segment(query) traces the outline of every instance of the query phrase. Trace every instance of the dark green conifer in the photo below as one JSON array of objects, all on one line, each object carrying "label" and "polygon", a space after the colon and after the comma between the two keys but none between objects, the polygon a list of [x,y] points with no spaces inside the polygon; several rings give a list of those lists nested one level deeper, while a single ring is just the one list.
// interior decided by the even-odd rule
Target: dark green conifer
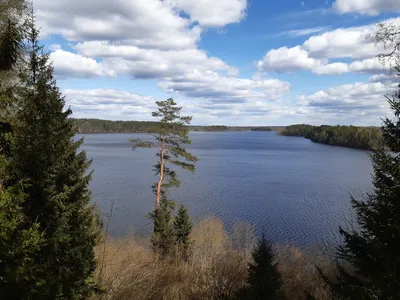
[{"label": "dark green conifer", "polygon": [[253,262],[249,264],[249,272],[247,280],[247,285],[244,290],[241,291],[238,298],[245,300],[273,300],[284,299],[282,295],[281,286],[282,285],[280,273],[278,272],[277,265],[275,261],[275,256],[271,247],[264,236],[258,241],[258,242],[252,253]]},{"label": "dark green conifer", "polygon": [[178,250],[181,251],[181,255],[186,259],[188,257],[191,243],[190,236],[193,226],[187,209],[185,205],[181,205],[178,211],[176,216],[175,216],[173,224],[176,244],[178,246]]},{"label": "dark green conifer", "polygon": [[172,220],[172,212],[175,206],[174,201],[168,200],[164,194],[160,202],[160,207],[148,215],[153,220],[154,226],[154,231],[151,238],[153,250],[164,256],[171,252],[175,244],[174,234]]},{"label": "dark green conifer", "polygon": [[0,2],[0,295],[6,299],[25,299],[29,295],[33,295],[35,291],[42,283],[40,277],[42,273],[40,267],[34,259],[34,255],[38,252],[43,244],[43,235],[39,229],[38,223],[32,223],[27,220],[23,210],[23,204],[27,197],[24,191],[26,184],[25,180],[15,181],[11,176],[10,162],[12,161],[11,152],[13,139],[12,126],[13,115],[12,108],[16,106],[17,100],[14,95],[15,91],[11,83],[17,76],[16,65],[22,62],[24,27],[17,23],[22,18],[24,0],[8,0]]},{"label": "dark green conifer", "polygon": [[333,293],[337,299],[351,299],[370,300],[374,299],[385,300],[400,299],[400,158],[400,85],[399,90],[389,101],[390,106],[394,114],[394,119],[385,118],[381,129],[384,142],[375,149],[371,156],[374,171],[373,180],[374,189],[371,194],[367,194],[366,198],[361,200],[351,199],[352,205],[356,212],[358,228],[348,231],[341,228],[340,232],[344,239],[343,243],[337,251],[337,263],[339,275],[333,280],[326,279],[332,289]]},{"label": "dark green conifer", "polygon": [[[90,194],[88,186],[91,176],[87,171],[90,164],[84,152],[78,152],[83,140],[74,141],[75,132],[71,118],[71,110],[64,107],[65,101],[58,89],[53,74],[53,69],[49,62],[49,55],[43,52],[38,42],[38,32],[35,28],[33,14],[29,26],[27,51],[28,57],[26,65],[20,76],[21,85],[19,91],[20,104],[13,127],[13,141],[11,148],[9,179],[4,187],[6,190],[22,181],[26,181],[23,191],[25,195],[20,204],[22,209],[25,229],[35,228],[43,234],[44,243],[30,257],[40,269],[33,288],[31,281],[19,281],[12,295],[7,295],[6,299],[86,299],[96,287],[93,278],[95,267],[94,246],[96,245],[100,232],[99,219],[95,210],[90,204]],[[31,294],[19,295],[24,290],[30,291]]]}]

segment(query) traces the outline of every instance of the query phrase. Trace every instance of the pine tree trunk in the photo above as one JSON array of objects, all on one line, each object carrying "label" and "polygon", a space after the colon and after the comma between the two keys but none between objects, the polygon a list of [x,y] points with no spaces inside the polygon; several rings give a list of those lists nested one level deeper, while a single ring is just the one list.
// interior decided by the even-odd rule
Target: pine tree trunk
[{"label": "pine tree trunk", "polygon": [[164,162],[165,144],[165,137],[163,137],[162,140],[161,148],[160,163],[160,173],[159,180],[157,185],[156,198],[156,203],[155,207],[157,210],[160,206],[161,190],[164,174]]}]

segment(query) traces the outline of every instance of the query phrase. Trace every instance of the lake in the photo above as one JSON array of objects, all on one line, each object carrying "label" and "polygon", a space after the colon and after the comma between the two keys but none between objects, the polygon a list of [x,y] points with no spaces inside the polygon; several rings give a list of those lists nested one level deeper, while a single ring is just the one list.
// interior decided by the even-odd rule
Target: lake
[{"label": "lake", "polygon": [[[303,138],[279,136],[272,132],[226,132],[220,133],[194,132],[190,134],[193,143],[186,148],[199,158],[196,172],[178,171],[183,186],[169,193],[177,202],[186,204],[192,216],[197,220],[207,216],[217,216],[224,221],[228,230],[234,221],[248,222],[256,228],[257,234],[265,233],[273,243],[292,243],[300,247],[304,247],[314,244],[329,246],[335,245],[341,240],[337,230],[339,226],[347,227],[354,218],[354,213],[350,208],[350,193],[357,198],[372,190],[371,176],[372,168],[367,151],[317,144]],[[128,138],[147,138],[145,134],[88,134],[82,147],[93,160],[92,167],[94,171],[91,187],[93,198],[103,213],[110,234],[120,236],[133,231],[144,235],[151,231],[151,222],[145,215],[154,208],[154,197],[151,191],[151,185],[157,180],[152,171],[152,166],[155,162],[155,150],[143,149],[132,151]]]}]

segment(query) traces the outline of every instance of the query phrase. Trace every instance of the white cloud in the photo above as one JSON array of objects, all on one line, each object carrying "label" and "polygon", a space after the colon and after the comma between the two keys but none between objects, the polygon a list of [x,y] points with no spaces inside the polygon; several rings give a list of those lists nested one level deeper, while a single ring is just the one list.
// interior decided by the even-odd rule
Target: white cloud
[{"label": "white cloud", "polygon": [[195,69],[212,70],[225,70],[230,74],[237,75],[238,71],[221,60],[215,57],[208,57],[204,51],[197,49],[193,49],[173,50],[167,51],[156,49],[144,49],[131,45],[110,43],[106,41],[91,41],[87,42],[79,43],[74,48],[87,57],[101,57],[107,69],[113,70],[120,74],[127,74],[136,78],[161,78],[173,76],[179,76]]},{"label": "white cloud", "polygon": [[299,97],[299,103],[306,106],[318,108],[323,112],[328,112],[345,113],[349,115],[362,114],[380,117],[388,113],[388,105],[384,95],[393,93],[398,86],[394,83],[371,82],[367,83],[358,83],[342,85],[324,90],[305,96],[304,95]]},{"label": "white cloud", "polygon": [[215,72],[211,71],[206,71],[194,70],[184,76],[169,78],[159,83],[160,87],[165,91],[171,93],[176,93],[182,96],[193,98],[197,98],[209,100],[215,103],[219,102],[234,103],[244,103],[249,101],[262,100],[274,100],[288,93],[290,89],[290,84],[279,80],[273,79],[254,80],[222,76]]},{"label": "white cloud", "polygon": [[[77,90],[67,89],[63,91],[66,96],[67,104],[71,106],[74,112],[74,117],[83,118],[99,118],[115,120],[125,119],[140,120],[152,120],[151,113],[156,109],[155,100],[153,97],[142,96],[135,93],[111,89]],[[194,116],[193,124],[229,124],[236,125],[240,124],[244,125],[249,124],[255,121],[260,122],[259,118],[268,115],[268,119],[284,115],[293,115],[296,109],[285,106],[279,103],[273,102],[272,103],[259,100],[255,101],[248,101],[241,103],[216,103],[210,100],[192,101],[189,102],[183,99],[179,99],[179,103],[183,106],[183,113]],[[265,119],[260,121],[265,124]]]},{"label": "white cloud", "polygon": [[257,63],[258,68],[268,71],[285,72],[290,72],[298,70],[306,70],[313,69],[318,66],[320,62],[308,56],[308,52],[303,49],[299,46],[291,48],[283,47],[278,49],[274,49],[269,51],[262,60]]},{"label": "white cloud", "polygon": [[246,12],[247,4],[247,0],[217,0],[219,1],[211,0],[166,0],[171,6],[178,10],[182,10],[189,15],[192,22],[197,21],[201,26],[210,27],[222,27],[228,24],[237,23],[244,19]]},{"label": "white cloud", "polygon": [[90,117],[110,119],[125,119],[129,116],[136,120],[149,120],[151,113],[155,108],[155,99],[151,97],[138,95],[134,93],[109,89],[79,90],[66,89],[62,91],[66,96],[66,103],[71,106],[74,112],[74,117]]},{"label": "white cloud", "polygon": [[374,82],[380,82],[386,84],[394,83],[395,81],[399,79],[399,76],[396,74],[379,74],[377,75],[372,75],[369,79],[368,81],[373,83]]},{"label": "white cloud", "polygon": [[311,37],[303,43],[302,47],[309,52],[309,55],[316,58],[324,58],[328,59],[337,58],[344,58],[346,57],[359,59],[362,58],[369,58],[378,54],[384,49],[376,47],[374,43],[365,37],[370,33],[373,26],[366,26],[364,27],[341,28],[326,32],[320,35]]},{"label": "white cloud", "polygon": [[400,1],[396,0],[337,0],[333,5],[334,9],[340,13],[352,13],[352,12],[369,15],[376,15],[382,12],[400,12]]},{"label": "white cloud", "polygon": [[60,34],[69,41],[92,40],[128,40],[133,44],[144,48],[153,47],[165,49],[171,49],[194,48],[200,37],[201,29],[197,26],[189,27],[190,21],[177,15],[170,6],[159,0],[112,1],[98,0],[94,6],[92,2],[76,0],[57,0],[53,1],[37,0],[35,6],[38,22],[44,36],[51,34]]},{"label": "white cloud", "polygon": [[382,65],[380,61],[376,58],[359,61],[355,61],[349,64],[341,62],[328,63],[328,60],[313,58],[309,56],[309,52],[304,49],[300,46],[297,46],[292,48],[283,47],[278,49],[274,49],[269,51],[262,60],[258,61],[257,65],[260,70],[268,71],[272,71],[280,73],[291,72],[301,70],[309,70],[318,75],[338,75],[351,72],[370,73],[389,71],[389,67]]},{"label": "white cloud", "polygon": [[61,49],[56,47],[56,50],[50,54],[50,59],[53,63],[55,67],[55,74],[61,78],[73,77],[82,78],[88,78],[93,77],[106,76],[115,77],[117,73],[104,67],[102,63],[100,63],[93,59],[85,57],[79,54],[75,54]]},{"label": "white cloud", "polygon": [[[75,0],[59,0],[53,1],[37,0],[35,4],[39,25],[45,29],[44,36],[59,34],[69,41],[72,48],[79,53],[64,52],[59,46],[52,55],[57,75],[62,78],[69,77],[117,76],[124,75],[142,79],[151,78],[161,80],[160,87],[167,90],[193,96],[200,95],[198,84],[198,80],[202,80],[208,90],[204,92],[217,101],[229,101],[233,98],[249,99],[257,96],[274,98],[282,94],[281,89],[286,93],[289,88],[284,82],[283,89],[280,80],[272,81],[277,87],[267,86],[267,81],[250,81],[243,87],[245,80],[232,77],[239,75],[239,71],[218,58],[208,56],[205,51],[197,49],[203,27],[221,27],[228,24],[240,22],[245,16],[248,0],[223,0],[219,1],[201,0],[147,0],[125,1],[119,0],[112,2],[101,0],[97,1],[95,10],[90,2]],[[204,76],[200,79],[192,75],[197,72]],[[183,91],[183,81],[187,86],[187,91]],[[204,78],[206,73],[212,80]],[[187,14],[180,14],[181,10]]]},{"label": "white cloud", "polygon": [[[310,37],[301,45],[290,48],[284,47],[268,51],[264,58],[257,63],[259,70],[280,72],[278,73],[291,72],[298,70],[309,70],[318,75],[337,75],[345,73],[353,72],[374,74],[375,73],[388,72],[390,68],[390,62],[384,65],[375,57],[380,53],[384,53],[386,49],[381,45],[377,46],[371,39],[366,37],[371,34],[375,24],[369,26],[346,28],[341,28]],[[400,24],[400,18],[390,19],[383,21],[388,24]],[[352,62],[344,61],[338,61],[338,59],[350,59],[356,59]],[[329,62],[335,58],[336,62]]]}]

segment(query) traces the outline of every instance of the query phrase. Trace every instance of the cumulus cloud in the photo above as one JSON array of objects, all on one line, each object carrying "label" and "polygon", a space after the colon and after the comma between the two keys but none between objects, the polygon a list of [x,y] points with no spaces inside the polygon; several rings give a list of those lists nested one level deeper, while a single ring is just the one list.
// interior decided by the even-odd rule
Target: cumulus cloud
[{"label": "cumulus cloud", "polygon": [[144,49],[131,45],[111,43],[106,41],[91,41],[87,42],[79,43],[74,48],[87,57],[101,57],[107,69],[114,70],[118,73],[127,74],[136,78],[161,78],[182,75],[194,69],[215,70],[223,70],[232,75],[238,75],[238,70],[228,65],[221,60],[215,57],[208,57],[204,51],[197,49],[189,49],[166,51],[158,49]]},{"label": "cumulus cloud", "polygon": [[[390,68],[390,64],[382,65],[376,57],[380,53],[385,53],[384,46],[377,46],[368,36],[376,24],[361,27],[341,28],[310,37],[301,45],[290,48],[284,47],[277,49],[273,49],[267,52],[263,59],[257,62],[259,70],[279,72],[279,73],[292,72],[298,70],[309,70],[318,75],[337,75],[345,73],[354,72],[374,74],[375,73],[388,72]],[[396,24],[400,23],[400,18],[384,20],[385,23]],[[329,61],[349,58],[355,60],[351,62]]]},{"label": "cumulus cloud", "polygon": [[194,48],[200,37],[201,29],[197,26],[190,27],[190,21],[177,15],[171,6],[162,1],[157,0],[113,1],[100,0],[96,2],[95,9],[92,2],[76,0],[58,0],[54,1],[36,0],[35,5],[38,23],[42,28],[42,35],[58,34],[70,41],[107,40],[113,41],[120,40],[128,40],[133,44],[144,48],[155,47],[165,49],[171,49]]},{"label": "cumulus cloud", "polygon": [[166,2],[176,9],[181,10],[190,15],[190,20],[193,22],[197,21],[201,26],[210,27],[222,27],[228,24],[241,22],[245,16],[247,5],[247,0],[221,0],[217,1],[211,0],[166,0]]},{"label": "cumulus cloud", "polygon": [[159,85],[164,91],[181,95],[192,98],[198,98],[210,100],[214,103],[220,102],[233,103],[244,103],[250,100],[255,100],[259,99],[266,100],[274,100],[288,93],[290,89],[290,84],[276,79],[252,80],[233,77],[221,76],[217,72],[194,70],[184,76],[167,78],[166,80],[161,81]]},{"label": "cumulus cloud", "polygon": [[111,119],[117,119],[126,118],[128,114],[136,120],[148,120],[152,110],[155,110],[155,99],[148,96],[143,96],[133,93],[124,91],[120,91],[112,89],[75,90],[72,89],[66,89],[62,91],[66,96],[66,101],[73,109],[75,117],[91,117]]},{"label": "cumulus cloud", "polygon": [[55,67],[55,73],[59,78],[64,79],[69,77],[84,78],[89,78],[93,77],[106,76],[115,77],[116,73],[112,70],[105,68],[103,64],[98,62],[94,59],[83,56],[79,54],[75,54],[61,49],[57,47],[55,51],[50,54],[50,59]]},{"label": "cumulus cloud", "polygon": [[389,71],[389,66],[382,65],[378,58],[367,59],[350,63],[337,62],[329,63],[327,59],[317,59],[310,56],[309,52],[304,49],[300,46],[298,46],[291,48],[283,47],[278,49],[274,49],[269,51],[262,60],[258,61],[257,65],[260,70],[277,72],[279,73],[292,72],[300,70],[309,70],[318,75],[338,75],[351,72],[370,73]]},{"label": "cumulus cloud", "polygon": [[[103,89],[81,90],[66,89],[63,91],[66,96],[67,104],[71,106],[74,112],[74,117],[97,118],[101,118],[115,120],[125,119],[142,120],[152,120],[151,114],[156,108],[154,103],[156,99],[152,97],[142,96],[135,93],[112,89]],[[294,114],[295,109],[288,107],[276,102],[268,102],[259,100],[255,101],[246,101],[242,103],[216,103],[211,100],[192,101],[188,102],[181,98],[179,103],[183,105],[184,114],[194,115],[194,124],[221,124],[221,119],[223,124],[241,124],[246,125],[246,122],[254,122],[259,117],[267,115],[271,118],[281,116]],[[249,119],[245,119],[246,116],[252,117]],[[231,119],[238,116],[242,118]]]},{"label": "cumulus cloud", "polygon": [[197,47],[204,27],[220,27],[243,20],[246,14],[247,0],[222,0],[217,2],[208,0],[148,0],[126,1],[119,0],[112,2],[102,0],[96,1],[96,9],[85,1],[74,0],[70,1],[62,0],[53,1],[37,0],[35,4],[39,25],[45,29],[43,35],[59,34],[69,41],[71,46],[77,53],[67,52],[58,47],[53,49],[52,57],[57,74],[60,78],[73,77],[115,76],[124,75],[141,79],[157,79],[161,81],[159,85],[163,90],[182,94],[189,97],[211,98],[217,101],[243,101],[257,97],[274,99],[280,95],[287,93],[290,85],[277,81],[269,81],[277,86],[272,86],[266,81],[258,81],[239,79],[232,77],[240,75],[238,70],[216,57],[211,57],[204,51]]},{"label": "cumulus cloud", "polygon": [[381,82],[375,82],[361,83],[347,84],[319,91],[309,95],[304,95],[299,97],[299,104],[318,109],[322,113],[326,112],[331,113],[344,113],[352,116],[359,115],[368,115],[377,117],[377,118],[389,113],[387,101],[384,97],[385,94],[392,94],[396,89],[397,85],[392,82],[383,83]]},{"label": "cumulus cloud", "polygon": [[398,81],[398,75],[396,74],[379,74],[375,75],[372,75],[369,79],[368,81],[371,82],[381,82],[387,84],[395,82],[397,79]]},{"label": "cumulus cloud", "polygon": [[376,15],[382,12],[400,12],[400,1],[396,0],[335,0],[337,1],[333,4],[333,8],[340,13],[357,13],[369,15]]},{"label": "cumulus cloud", "polygon": [[365,26],[363,27],[341,28],[326,32],[320,35],[311,37],[303,43],[302,47],[309,52],[310,55],[316,58],[324,58],[328,59],[337,58],[342,58],[347,57],[357,59],[368,58],[379,54],[383,49],[375,46],[374,42],[366,38],[374,26]]},{"label": "cumulus cloud", "polygon": [[258,68],[268,71],[271,70],[282,73],[283,72],[290,72],[298,70],[303,70],[312,69],[320,64],[318,61],[308,56],[308,52],[303,49],[299,46],[291,48],[284,47],[277,49],[273,49],[268,52],[263,59],[257,63]]}]

